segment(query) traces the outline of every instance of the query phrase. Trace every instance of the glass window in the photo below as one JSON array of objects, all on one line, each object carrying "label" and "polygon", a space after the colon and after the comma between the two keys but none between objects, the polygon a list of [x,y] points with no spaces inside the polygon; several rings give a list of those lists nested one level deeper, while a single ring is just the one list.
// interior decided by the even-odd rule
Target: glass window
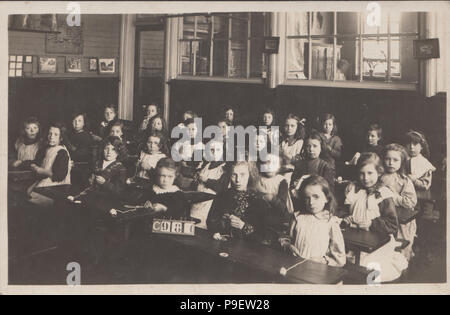
[{"label": "glass window", "polygon": [[360,41],[355,37],[342,37],[344,38],[337,37],[337,49],[339,53],[337,56],[336,73],[336,81],[360,81]]},{"label": "glass window", "polygon": [[418,12],[384,12],[381,16],[378,25],[368,20],[367,12],[291,12],[287,14],[287,37],[286,41],[287,71],[287,79],[296,80],[356,81],[369,81],[418,83],[418,62],[413,57],[413,40],[418,38]]},{"label": "glass window", "polygon": [[234,78],[260,78],[262,74],[263,56],[263,44],[265,13],[234,13],[230,14],[222,14],[187,16],[183,18],[183,37],[180,41],[181,59],[182,68],[180,73],[184,75],[207,76],[216,76]]},{"label": "glass window", "polygon": [[308,40],[304,39],[287,39],[287,63],[288,79],[297,79],[301,80],[308,79],[307,74],[308,70],[305,71],[305,64],[309,63],[304,59],[308,56],[305,53],[305,48],[308,49],[307,44]]},{"label": "glass window", "polygon": [[308,21],[309,13],[305,12],[291,12],[287,13],[287,36],[307,36],[308,34]]},{"label": "glass window", "polygon": [[337,33],[338,35],[342,35],[347,34],[354,35],[359,33],[359,24],[360,22],[358,13],[354,12],[337,12]]},{"label": "glass window", "polygon": [[313,12],[309,15],[311,15],[311,35],[333,35],[334,31],[334,13],[332,12]]}]

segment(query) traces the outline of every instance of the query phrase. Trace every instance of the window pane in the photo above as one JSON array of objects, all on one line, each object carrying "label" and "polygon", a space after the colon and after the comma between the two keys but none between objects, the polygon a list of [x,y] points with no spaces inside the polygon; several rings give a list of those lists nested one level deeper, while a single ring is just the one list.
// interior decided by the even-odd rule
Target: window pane
[{"label": "window pane", "polygon": [[262,75],[262,68],[263,56],[262,52],[263,46],[263,40],[261,39],[252,39],[250,47],[251,47],[250,58],[251,65],[250,66],[250,77],[255,78],[255,77],[260,78]]},{"label": "window pane", "polygon": [[183,18],[183,38],[186,39],[193,39],[194,37],[194,29],[195,23],[194,16],[188,16]]},{"label": "window pane", "polygon": [[232,34],[231,36],[232,40],[238,40],[236,41],[246,40],[248,37],[248,14],[246,13],[235,13],[237,14],[232,14]]},{"label": "window pane", "polygon": [[287,39],[287,59],[288,79],[307,79],[308,69],[305,69],[305,66],[307,66],[307,59],[306,61],[307,54],[305,54],[305,48],[307,48],[307,39]]},{"label": "window pane", "polygon": [[359,40],[355,38],[344,37],[346,38],[337,38],[337,67],[336,80],[340,81],[347,80],[352,80],[359,81],[360,67],[360,57]]},{"label": "window pane", "polygon": [[[363,18],[363,34],[386,34],[388,30],[387,29],[387,12],[383,11],[381,11],[381,16],[380,21],[377,21],[369,18],[371,17],[365,12],[364,11]],[[379,22],[378,24],[377,26],[377,22]]]},{"label": "window pane", "polygon": [[229,71],[230,77],[247,77],[247,41],[243,42],[231,42],[231,56],[230,69]]},{"label": "window pane", "polygon": [[334,16],[333,12],[312,12],[311,15],[311,34],[314,35],[332,35],[334,32]]},{"label": "window pane", "polygon": [[192,70],[191,51],[191,42],[187,41],[181,41],[180,43],[181,51],[182,65],[182,69],[181,73],[184,74],[188,75],[192,75]]},{"label": "window pane", "polygon": [[204,41],[198,41],[200,42],[195,42],[193,43],[193,47],[196,52],[196,75],[205,75],[209,76],[209,71],[210,61],[209,63],[210,55],[210,42]]},{"label": "window pane", "polygon": [[264,14],[262,13],[251,13],[251,32],[250,36],[253,37],[263,37],[264,35]]},{"label": "window pane", "polygon": [[352,12],[338,12],[337,15],[337,34],[358,34],[359,32],[359,22],[358,13]]},{"label": "window pane", "polygon": [[288,13],[287,14],[287,35],[289,36],[308,35],[308,13],[306,12],[290,12]]},{"label": "window pane", "polygon": [[217,15],[214,15],[214,38],[219,38],[223,39],[228,38],[228,17],[221,16]]},{"label": "window pane", "polygon": [[226,76],[227,70],[228,56],[228,52],[227,48],[228,44],[227,45],[228,41],[216,40],[215,42],[214,40],[213,59],[213,75],[216,76]]},{"label": "window pane", "polygon": [[400,53],[399,38],[392,38],[391,41],[391,54],[390,52],[391,59],[396,59],[396,60],[400,59]]},{"label": "window pane", "polygon": [[[399,47],[399,52],[400,56],[399,61],[396,66],[400,68],[400,77],[397,78],[403,82],[412,83],[418,83],[418,60],[414,59],[413,54],[413,40],[418,39],[413,37],[407,37],[405,38],[393,38],[392,44],[396,43]],[[398,79],[393,76],[392,78],[393,80]],[[394,66],[394,62],[392,62],[392,66]]]},{"label": "window pane", "polygon": [[198,39],[208,40],[210,39],[211,25],[211,19],[210,17],[202,16],[198,16],[197,19],[197,31],[196,35]]},{"label": "window pane", "polygon": [[[311,78],[317,80],[333,80],[334,54],[333,48],[333,44],[326,44],[321,41],[313,41],[311,53],[312,58],[311,59],[312,64],[311,71]],[[308,56],[308,51],[305,47],[305,55]],[[305,56],[306,65],[309,59]],[[308,69],[305,65],[305,71]]]},{"label": "window pane", "polygon": [[363,38],[363,70],[364,80],[385,80],[387,73],[387,38]]}]

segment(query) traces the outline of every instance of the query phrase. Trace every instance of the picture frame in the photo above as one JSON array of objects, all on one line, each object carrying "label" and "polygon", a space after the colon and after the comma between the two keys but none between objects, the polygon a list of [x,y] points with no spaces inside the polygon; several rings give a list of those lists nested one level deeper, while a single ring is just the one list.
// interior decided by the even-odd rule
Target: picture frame
[{"label": "picture frame", "polygon": [[279,50],[280,37],[264,37],[264,42],[263,53],[270,54],[278,54]]},{"label": "picture frame", "polygon": [[100,75],[101,74],[114,74],[115,72],[115,68],[116,62],[115,58],[100,58],[98,61],[98,66]]},{"label": "picture frame", "polygon": [[66,72],[71,73],[81,73],[82,71],[82,59],[81,57],[67,56],[66,59]]},{"label": "picture frame", "polygon": [[89,71],[92,72],[97,72],[98,70],[98,59],[96,58],[89,58]]},{"label": "picture frame", "polygon": [[39,74],[56,74],[57,72],[57,58],[55,57],[39,57],[39,63],[38,70]]},{"label": "picture frame", "polygon": [[414,58],[417,59],[425,59],[440,58],[439,43],[439,39],[435,38],[434,39],[430,39],[416,40],[413,41],[413,46]]}]

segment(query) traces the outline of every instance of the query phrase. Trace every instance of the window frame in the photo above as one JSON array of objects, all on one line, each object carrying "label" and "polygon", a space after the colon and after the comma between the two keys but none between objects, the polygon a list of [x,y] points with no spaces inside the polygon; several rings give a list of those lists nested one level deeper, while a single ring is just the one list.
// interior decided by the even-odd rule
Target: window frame
[{"label": "window frame", "polygon": [[[184,14],[179,19],[178,40],[177,44],[178,56],[178,65],[176,78],[182,80],[225,82],[250,83],[263,84],[265,80],[261,77],[251,77],[251,55],[252,41],[258,40],[262,40],[262,37],[256,36],[252,36],[251,29],[252,13],[261,13],[259,12],[244,12],[222,13],[218,13],[192,14],[185,15],[194,17],[194,39],[184,39]],[[244,19],[247,23],[247,32],[246,37],[242,41],[246,41],[246,60],[245,75],[239,77],[230,75],[231,66],[232,44],[233,40],[232,35],[232,19],[243,19],[232,15],[235,13],[247,13],[248,17]],[[208,75],[196,75],[196,53],[193,54],[193,61],[191,64],[192,69],[191,74],[182,73],[182,46],[183,42],[209,42],[210,47],[209,52],[209,71]],[[215,43],[220,41],[227,42],[226,46],[227,56],[225,73],[223,76],[214,75],[214,47]],[[195,36],[197,28],[197,19],[201,16],[209,17],[211,26],[208,40],[199,39]],[[226,38],[214,38],[214,17],[222,16],[227,19],[228,33]],[[262,62],[261,69],[262,74],[265,70],[265,54],[261,52],[261,58]],[[260,12],[264,14],[264,30],[266,27],[266,17],[269,13]]]},{"label": "window frame", "polygon": [[[312,35],[311,29],[312,21],[312,11],[307,11],[307,28],[308,32],[307,35],[287,35],[288,23],[288,17],[287,13],[283,13],[284,23],[284,34],[278,34],[285,37],[284,58],[285,58],[284,77],[283,82],[279,82],[280,85],[293,86],[317,86],[328,87],[351,88],[385,89],[388,90],[418,90],[420,82],[420,66],[418,61],[417,65],[418,83],[400,82],[398,76],[392,79],[390,65],[392,60],[391,55],[391,38],[398,38],[399,42],[404,38],[408,38],[413,37],[419,40],[420,36],[420,30],[421,12],[417,12],[417,32],[413,33],[390,33],[390,16],[388,15],[387,33],[367,34],[363,34],[364,13],[352,11],[357,14],[358,24],[358,32],[353,34],[337,34],[337,14],[342,11],[326,11],[333,13],[333,34],[325,35]],[[308,43],[313,43],[315,39],[322,39],[325,38],[333,38],[333,65],[332,72],[333,80],[326,80],[312,79],[312,75],[308,75],[308,79],[297,79],[289,78],[288,59],[288,50],[289,40],[296,39],[304,40]],[[388,50],[387,63],[388,72],[387,76],[387,80],[379,81],[372,81],[364,80],[363,57],[363,42],[364,38],[386,38]],[[337,56],[337,39],[346,38],[353,38],[359,42],[359,62],[360,66],[359,73],[359,81],[344,81],[336,80]],[[312,45],[308,45],[308,73],[311,73],[312,67]]]}]

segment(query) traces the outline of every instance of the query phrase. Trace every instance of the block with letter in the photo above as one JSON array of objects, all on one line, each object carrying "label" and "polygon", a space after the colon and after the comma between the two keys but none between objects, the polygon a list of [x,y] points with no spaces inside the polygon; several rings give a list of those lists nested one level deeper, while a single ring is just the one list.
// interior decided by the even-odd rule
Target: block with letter
[{"label": "block with letter", "polygon": [[195,236],[195,222],[193,221],[176,220],[160,219],[154,219],[152,225],[152,233],[163,234],[182,235],[186,235]]}]

